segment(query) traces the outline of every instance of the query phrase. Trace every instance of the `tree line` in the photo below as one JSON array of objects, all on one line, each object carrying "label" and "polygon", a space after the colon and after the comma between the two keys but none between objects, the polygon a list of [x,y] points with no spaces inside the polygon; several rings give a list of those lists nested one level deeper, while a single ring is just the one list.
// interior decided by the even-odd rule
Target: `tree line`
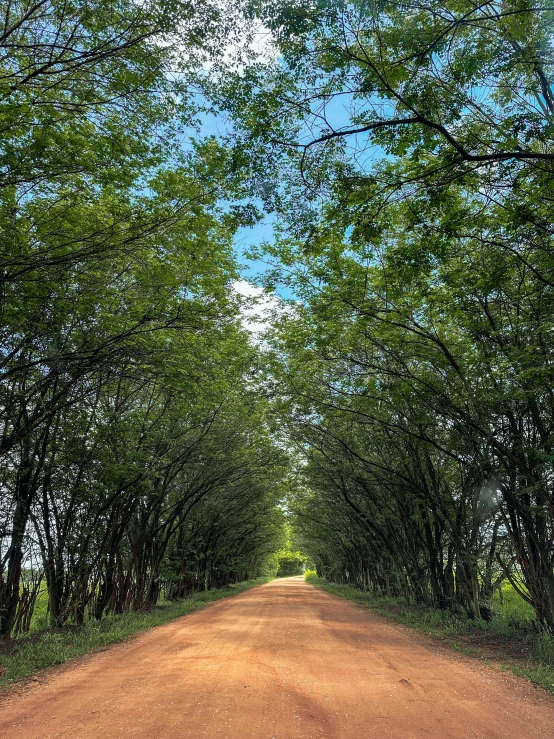
[{"label": "tree line", "polygon": [[272,442],[267,404],[255,388],[260,369],[256,351],[241,323],[239,300],[231,285],[238,274],[233,248],[233,233],[252,216],[241,204],[240,177],[223,146],[197,132],[201,104],[193,77],[223,40],[227,29],[224,10],[206,2],[201,9],[184,2],[18,0],[3,6],[0,35],[0,226],[2,249],[0,281],[0,634],[6,637],[28,631],[38,598],[47,596],[50,624],[56,628],[113,612],[151,608],[161,596],[168,598],[258,575],[282,541],[283,514],[275,507],[281,496],[285,454]]},{"label": "tree line", "polygon": [[251,186],[278,214],[277,240],[255,252],[272,263],[265,282],[286,284],[299,301],[276,324],[272,335],[275,388],[295,452],[299,485],[290,502],[302,544],[325,577],[433,606],[464,611],[476,618],[490,618],[493,592],[506,580],[534,607],[540,625],[554,629],[553,283],[553,10],[543,3],[451,1],[320,2],[308,3],[263,2],[256,7],[278,47],[279,64],[259,64],[218,92],[220,104],[230,110],[237,129],[236,142],[255,159]]}]

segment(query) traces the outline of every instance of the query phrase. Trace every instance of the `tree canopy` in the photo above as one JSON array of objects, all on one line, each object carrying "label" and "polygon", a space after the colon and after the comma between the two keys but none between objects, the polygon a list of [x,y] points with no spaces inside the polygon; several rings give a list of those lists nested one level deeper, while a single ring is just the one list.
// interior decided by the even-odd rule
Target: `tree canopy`
[{"label": "tree canopy", "polygon": [[[531,604],[542,627],[554,629],[554,427],[552,334],[554,323],[552,9],[541,3],[451,0],[354,2],[277,0],[198,3],[66,2],[46,0],[8,4],[0,37],[0,227],[2,247],[0,309],[0,632],[7,636],[28,630],[36,598],[46,588],[53,627],[154,605],[157,601],[260,574],[299,571],[311,560],[326,578],[489,619],[494,591],[506,580]],[[241,276],[236,234],[266,211],[275,219],[275,238],[249,250],[269,265],[259,280],[270,291],[285,286],[292,299],[280,300],[266,335],[253,338],[245,328],[235,281]],[[213,120],[220,126],[217,135],[204,135]]]},{"label": "tree canopy", "polygon": [[[297,466],[301,484],[291,504],[308,550],[326,576],[444,607],[463,608],[476,617],[488,615],[493,588],[506,577],[535,608],[539,622],[554,626],[554,554],[551,343],[552,319],[552,10],[543,4],[439,2],[261,3],[257,8],[279,48],[279,64],[252,66],[218,94],[237,127],[236,142],[255,159],[252,187],[278,214],[277,239],[256,252],[272,262],[266,284],[286,283],[300,302],[276,323],[272,336],[282,418],[303,462]],[[273,173],[273,191],[268,195],[268,172]]]}]

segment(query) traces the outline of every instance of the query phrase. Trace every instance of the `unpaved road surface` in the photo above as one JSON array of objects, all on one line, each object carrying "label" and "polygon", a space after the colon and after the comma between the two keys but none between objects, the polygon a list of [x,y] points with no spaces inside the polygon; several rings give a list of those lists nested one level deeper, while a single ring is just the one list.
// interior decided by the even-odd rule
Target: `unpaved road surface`
[{"label": "unpaved road surface", "polygon": [[554,739],[554,699],[524,681],[493,670],[388,623],[371,612],[317,590],[297,577],[276,581],[213,604],[193,614],[144,633],[125,643],[41,675],[39,683],[13,690],[0,706],[0,737],[12,739],[135,737],[154,739],[211,738],[228,739],[293,739],[300,738],[353,739],[494,738],[498,737]]}]

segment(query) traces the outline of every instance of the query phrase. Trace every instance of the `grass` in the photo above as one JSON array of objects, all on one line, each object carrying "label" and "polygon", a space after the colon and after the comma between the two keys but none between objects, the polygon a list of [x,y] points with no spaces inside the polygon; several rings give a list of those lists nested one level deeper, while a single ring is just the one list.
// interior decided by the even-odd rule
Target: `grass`
[{"label": "grass", "polygon": [[407,603],[404,599],[399,599],[376,596],[348,585],[335,584],[318,577],[315,572],[309,571],[305,573],[305,580],[327,592],[367,607],[382,615],[390,617],[407,626],[441,640],[454,649],[468,656],[481,658],[487,664],[496,664],[510,670],[516,675],[527,678],[537,685],[554,693],[554,636],[536,631],[533,609],[508,585],[503,588],[501,601],[498,595],[493,605],[495,615],[490,623],[447,611],[440,611]]},{"label": "grass", "polygon": [[45,585],[43,584],[35,602],[30,624],[30,633],[46,631],[49,626],[48,601],[48,593]]},{"label": "grass", "polygon": [[[234,584],[224,588],[209,590],[195,594],[186,599],[174,602],[164,602],[147,612],[107,616],[99,621],[89,620],[80,629],[55,632],[31,633],[11,642],[0,654],[0,686],[4,687],[13,682],[30,676],[37,670],[66,662],[72,658],[89,652],[100,647],[120,642],[141,631],[164,624],[217,600],[234,595],[266,582],[272,578],[259,578]],[[39,612],[34,628],[41,624]]]}]

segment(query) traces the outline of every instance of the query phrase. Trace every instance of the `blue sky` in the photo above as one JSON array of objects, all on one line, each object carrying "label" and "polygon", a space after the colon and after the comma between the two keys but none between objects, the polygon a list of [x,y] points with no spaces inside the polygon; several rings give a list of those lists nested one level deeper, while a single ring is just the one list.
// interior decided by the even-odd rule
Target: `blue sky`
[{"label": "blue sky", "polygon": [[[235,239],[235,247],[239,263],[242,265],[241,274],[244,280],[255,282],[269,267],[264,261],[248,259],[245,255],[251,248],[265,242],[271,243],[274,239],[273,225],[276,217],[272,214],[265,214],[264,219],[253,227],[239,229]],[[316,102],[317,113],[324,116],[330,127],[336,130],[352,125],[353,104],[357,109],[351,94],[347,93]],[[204,114],[201,119],[200,131],[195,132],[202,137],[214,136],[219,139],[226,137],[231,131],[231,125],[225,115]],[[350,143],[353,156],[359,155],[364,159],[382,158],[385,152],[379,147],[369,145],[369,133],[358,136],[354,136]],[[269,32],[261,27],[258,44],[261,53],[271,50],[268,43]],[[276,292],[281,298],[292,299],[296,297],[289,288],[278,286]],[[306,142],[311,139],[315,133],[308,128],[306,132]],[[360,152],[366,148],[365,154]]]},{"label": "blue sky", "polygon": [[[243,228],[239,229],[235,238],[235,246],[239,262],[243,267],[241,270],[241,274],[244,279],[250,282],[256,282],[256,278],[263,274],[267,270],[268,264],[261,260],[256,260],[248,259],[245,254],[251,246],[258,245],[264,241],[272,243],[274,236],[273,225],[275,217],[271,214],[266,214],[264,220],[250,228]],[[296,297],[289,287],[278,285],[275,291],[278,296],[285,299],[295,299]]]},{"label": "blue sky", "polygon": [[238,230],[235,240],[235,245],[240,261],[245,267],[240,271],[246,279],[254,278],[266,269],[264,261],[247,259],[244,255],[250,247],[257,245],[265,241],[272,242],[274,237],[273,228],[274,217],[270,214],[266,214],[264,220],[252,227],[243,227]]},{"label": "blue sky", "polygon": [[[238,230],[235,239],[235,247],[239,263],[242,264],[241,275],[246,281],[256,282],[256,278],[265,272],[267,265],[263,261],[249,259],[244,255],[252,246],[256,246],[265,241],[272,243],[274,237],[273,224],[275,215],[266,213],[263,220],[252,227],[243,227]],[[201,124],[199,130],[193,133],[202,137],[207,137],[211,136],[221,139],[230,133],[230,125],[223,115],[204,114],[201,119]],[[293,298],[292,293],[286,287],[276,291],[282,298]]]}]

